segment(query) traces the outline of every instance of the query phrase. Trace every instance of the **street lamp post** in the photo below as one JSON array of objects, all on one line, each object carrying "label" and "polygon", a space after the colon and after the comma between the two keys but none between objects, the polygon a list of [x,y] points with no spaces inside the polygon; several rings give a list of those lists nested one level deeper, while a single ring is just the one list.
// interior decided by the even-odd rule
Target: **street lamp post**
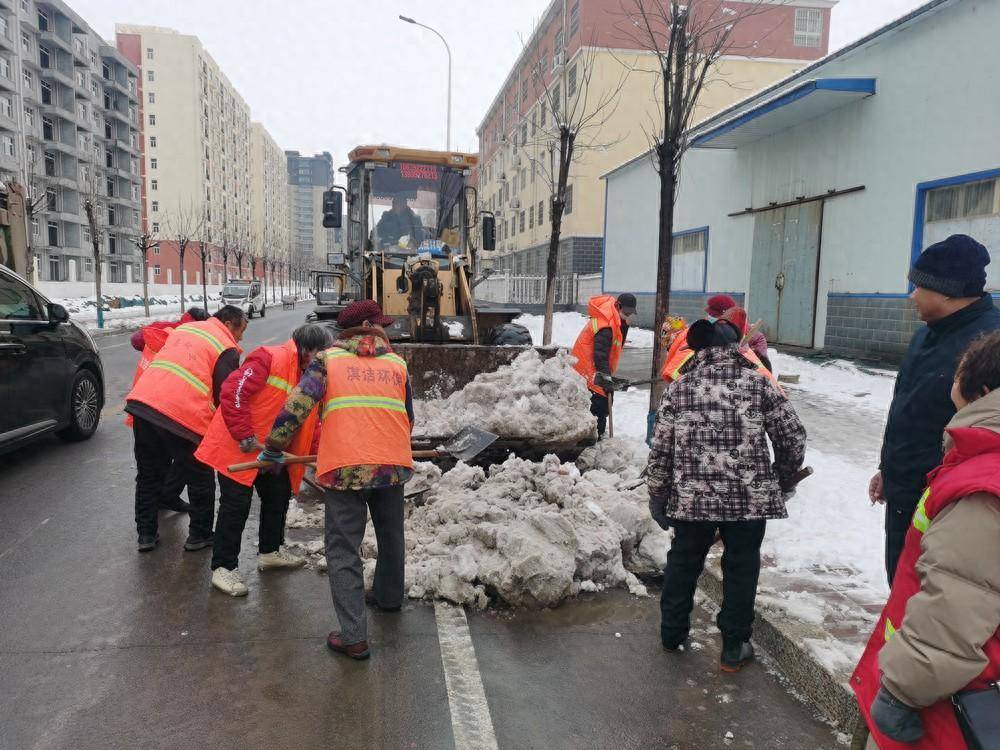
[{"label": "street lamp post", "polygon": [[451,92],[452,60],[450,48],[442,34],[435,29],[422,23],[416,21],[412,18],[402,15],[398,15],[399,19],[404,22],[418,26],[426,29],[437,35],[444,45],[447,53],[448,61],[447,88],[447,114],[446,137],[446,150],[450,152],[451,112]]}]

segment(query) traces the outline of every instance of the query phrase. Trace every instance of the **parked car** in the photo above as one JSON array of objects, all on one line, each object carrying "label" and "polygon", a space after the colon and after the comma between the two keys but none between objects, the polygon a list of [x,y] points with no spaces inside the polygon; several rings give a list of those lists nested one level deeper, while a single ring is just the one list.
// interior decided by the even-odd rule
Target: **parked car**
[{"label": "parked car", "polygon": [[223,305],[233,305],[240,308],[247,314],[248,318],[253,318],[255,313],[259,313],[260,317],[266,317],[266,299],[263,282],[254,278],[253,280],[230,280],[224,286],[221,293]]},{"label": "parked car", "polygon": [[67,310],[62,306],[51,302],[9,269],[0,265],[0,454],[52,432],[69,441],[87,440],[97,429],[104,404],[104,381],[102,363],[95,343],[85,328],[70,319]]}]

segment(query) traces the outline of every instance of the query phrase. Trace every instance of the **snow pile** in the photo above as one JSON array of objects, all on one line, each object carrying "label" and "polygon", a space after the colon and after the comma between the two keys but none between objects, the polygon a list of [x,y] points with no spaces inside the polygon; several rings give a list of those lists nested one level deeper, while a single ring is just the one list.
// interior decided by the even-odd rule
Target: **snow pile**
[{"label": "snow pile", "polygon": [[596,421],[590,413],[590,395],[583,378],[572,369],[573,358],[568,352],[560,351],[552,358],[544,359],[534,350],[528,350],[517,357],[512,364],[503,366],[493,372],[480,374],[464,388],[443,399],[418,401],[414,404],[417,435],[450,436],[465,426],[473,424],[507,438],[531,438],[541,442],[575,442],[596,436]]},{"label": "snow pile", "polygon": [[[552,345],[565,348],[572,348],[580,332],[589,323],[589,318],[585,315],[575,312],[555,312],[553,316],[553,326]],[[540,315],[532,315],[526,314],[518,317],[513,322],[524,326],[530,331],[534,345],[541,345],[543,338],[544,317]],[[638,348],[653,348],[653,334],[651,330],[633,327],[628,330],[626,346]]]}]

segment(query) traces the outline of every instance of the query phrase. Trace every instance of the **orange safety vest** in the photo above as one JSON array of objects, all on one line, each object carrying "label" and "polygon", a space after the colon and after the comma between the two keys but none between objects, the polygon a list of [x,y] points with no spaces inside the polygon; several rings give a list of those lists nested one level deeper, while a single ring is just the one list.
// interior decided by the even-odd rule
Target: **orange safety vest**
[{"label": "orange safety vest", "polygon": [[[696,354],[687,344],[687,328],[677,335],[668,351],[665,361],[660,373],[661,378],[668,383],[678,381],[682,376],[682,367]],[[766,368],[757,354],[746,346],[741,346],[739,350],[741,355],[753,365],[757,373],[768,379],[782,392],[784,392],[773,373]]]},{"label": "orange safety vest", "polygon": [[621,355],[623,344],[620,315],[616,305],[616,298],[610,294],[591,298],[588,303],[589,322],[580,333],[571,352],[576,359],[574,369],[586,379],[588,387],[592,392],[602,396],[607,395],[603,389],[595,385],[594,381],[597,371],[594,362],[594,337],[602,328],[612,328],[612,343],[609,359],[611,374],[616,371]]},{"label": "orange safety vest", "polygon": [[[162,347],[173,327],[149,328],[144,332],[144,347],[135,371],[132,384],[133,388]],[[124,422],[127,426],[132,427],[134,420],[131,414],[126,414]]]},{"label": "orange safety vest", "polygon": [[125,400],[143,403],[198,435],[205,435],[215,410],[212,391],[214,367],[219,357],[226,349],[237,348],[236,342],[226,327],[216,317],[204,321],[186,323],[175,328],[168,337],[163,347],[127,396]]},{"label": "orange safety vest", "polygon": [[363,357],[335,346],[326,351],[327,388],[322,405],[322,425],[317,464],[317,477],[346,466],[373,465],[413,466],[410,438],[411,427],[406,408],[407,367],[404,359],[391,352],[371,357]]},{"label": "orange safety vest", "polygon": [[[265,386],[250,399],[249,408],[254,435],[262,443],[266,440],[275,419],[285,404],[289,393],[300,378],[299,356],[294,342],[290,340],[281,345],[260,347],[270,354],[271,364]],[[216,411],[205,435],[195,454],[198,460],[214,468],[222,475],[250,487],[257,477],[257,471],[231,473],[226,469],[230,465],[247,461],[252,459],[240,450],[239,442],[230,434],[221,409]],[[291,454],[302,455],[309,452],[317,419],[315,410],[309,416],[297,433],[288,449]],[[287,466],[293,493],[298,492],[306,467],[300,464]]]}]

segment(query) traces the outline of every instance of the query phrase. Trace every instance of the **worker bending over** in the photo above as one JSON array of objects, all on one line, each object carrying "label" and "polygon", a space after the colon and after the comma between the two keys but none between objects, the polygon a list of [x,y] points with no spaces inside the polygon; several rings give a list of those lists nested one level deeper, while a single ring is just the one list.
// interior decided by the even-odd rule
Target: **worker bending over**
[{"label": "worker bending over", "polygon": [[384,611],[398,611],[402,606],[404,587],[403,487],[413,474],[410,435],[414,418],[411,391],[405,360],[393,353],[384,329],[393,322],[372,299],[352,303],[338,315],[338,324],[342,330],[332,347],[314,357],[276,419],[259,460],[282,463],[284,453],[316,405],[321,405],[322,424],[316,472],[317,482],[325,488],[325,545],[331,594],[341,630],[329,633],[328,648],[358,660],[370,657],[367,635],[363,570],[359,552],[370,509],[379,551],[370,601]]},{"label": "worker bending over", "polygon": [[571,352],[576,358],[575,369],[586,378],[588,387],[592,391],[591,402],[591,413],[597,417],[598,438],[603,437],[606,430],[610,408],[608,392],[614,388],[612,378],[617,368],[630,325],[635,316],[637,303],[634,294],[624,293],[615,298],[609,294],[591,298],[588,303],[589,321],[579,335]]},{"label": "worker bending over", "polygon": [[137,467],[135,509],[139,552],[151,551],[157,544],[157,507],[171,462],[175,463],[187,487],[191,507],[188,537],[183,547],[190,551],[203,549],[213,543],[215,484],[213,470],[196,459],[193,454],[208,428],[217,405],[222,384],[239,363],[238,343],[247,327],[247,315],[239,308],[227,304],[206,321],[185,323],[172,331],[160,351],[126,397],[125,411],[134,417],[134,449]]},{"label": "worker bending over", "polygon": [[[327,348],[331,338],[327,328],[312,323],[295,329],[291,339],[279,345],[258,347],[249,354],[240,368],[231,373],[222,386],[219,407],[194,457],[218,471],[220,502],[212,558],[212,586],[232,596],[245,596],[249,590],[238,572],[239,550],[255,487],[261,501],[258,555],[258,569],[294,568],[304,564],[306,560],[283,549],[285,521],[291,495],[298,492],[305,469],[304,465],[279,466],[276,471],[249,471],[230,473],[226,467],[249,460],[246,454],[259,452],[276,417],[305,368],[317,353]],[[295,455],[310,453],[316,417],[311,413],[289,447]]]}]

